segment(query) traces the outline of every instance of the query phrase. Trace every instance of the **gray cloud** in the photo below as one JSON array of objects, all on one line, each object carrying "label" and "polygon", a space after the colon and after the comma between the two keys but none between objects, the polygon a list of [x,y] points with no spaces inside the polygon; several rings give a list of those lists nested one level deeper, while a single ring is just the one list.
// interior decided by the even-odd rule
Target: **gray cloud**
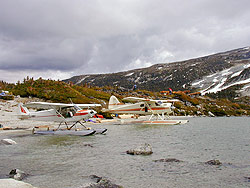
[{"label": "gray cloud", "polygon": [[201,56],[245,46],[249,46],[250,40],[249,36],[250,30],[250,14],[249,10],[250,0],[192,0],[188,1],[180,0],[111,0],[104,1],[96,0],[87,0],[83,1],[77,0],[45,0],[41,1],[27,0],[0,1],[0,64],[1,80],[14,81],[28,75],[36,77],[40,76],[60,79],[79,74],[114,72],[143,67],[158,63],[166,63]]}]

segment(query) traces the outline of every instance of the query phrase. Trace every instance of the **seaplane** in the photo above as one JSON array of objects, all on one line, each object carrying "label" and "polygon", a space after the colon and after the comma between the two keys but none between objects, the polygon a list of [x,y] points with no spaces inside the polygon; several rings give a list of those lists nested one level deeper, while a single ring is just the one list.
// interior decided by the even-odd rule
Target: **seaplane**
[{"label": "seaplane", "polygon": [[[82,122],[84,122],[95,115],[97,112],[89,108],[94,107],[100,107],[100,104],[69,104],[59,103],[37,102],[32,102],[25,104],[19,103],[18,107],[19,109],[19,119],[25,120],[25,119],[29,120],[42,121],[51,121],[59,123],[58,128],[54,130],[49,130],[49,127],[46,131],[33,129],[33,134],[43,134],[64,135],[75,135],[84,136],[91,135],[97,133],[104,133],[108,130],[104,128],[92,129],[85,126]],[[80,130],[75,127],[78,123],[85,128]],[[62,129],[59,127],[63,124],[66,124],[66,129]],[[38,109],[38,111],[29,111],[28,108]],[[75,128],[73,131],[73,126]]]},{"label": "seaplane", "polygon": [[107,111],[114,114],[125,114],[146,115],[150,115],[149,119],[148,120],[140,121],[132,121],[129,123],[150,124],[182,124],[187,122],[187,120],[171,120],[169,116],[169,114],[173,113],[172,109],[173,107],[172,103],[180,100],[176,99],[162,100],[146,99],[148,98],[128,97],[123,98],[123,100],[128,101],[135,102],[126,104],[120,102],[115,96],[111,96],[109,102]]}]

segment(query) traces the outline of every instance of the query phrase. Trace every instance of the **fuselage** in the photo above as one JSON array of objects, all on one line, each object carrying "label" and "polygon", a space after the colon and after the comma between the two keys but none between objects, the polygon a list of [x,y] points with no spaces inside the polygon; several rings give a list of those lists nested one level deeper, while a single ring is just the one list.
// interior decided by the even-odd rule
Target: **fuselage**
[{"label": "fuselage", "polygon": [[143,115],[158,114],[166,113],[169,114],[172,112],[171,109],[171,103],[164,103],[160,104],[156,103],[152,103],[138,102],[140,103],[130,104],[114,104],[109,110],[110,113],[123,114],[139,114]]},{"label": "fuselage", "polygon": [[27,119],[39,121],[46,121],[63,122],[75,122],[88,119],[92,117],[97,113],[93,110],[79,110],[73,113],[74,112],[69,112],[66,117],[59,113],[55,110],[53,109],[49,109],[51,110],[44,110],[36,112],[30,112],[30,113],[26,115],[22,115],[23,120],[24,119]]}]

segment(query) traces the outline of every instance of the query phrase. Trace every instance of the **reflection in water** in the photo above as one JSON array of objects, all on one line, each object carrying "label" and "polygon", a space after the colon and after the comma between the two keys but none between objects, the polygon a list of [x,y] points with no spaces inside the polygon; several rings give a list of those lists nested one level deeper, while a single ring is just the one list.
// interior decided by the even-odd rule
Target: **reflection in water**
[{"label": "reflection in water", "polygon": [[[40,143],[45,146],[50,146],[54,145],[59,146],[69,146],[73,144],[78,140],[78,138],[74,136],[45,136],[46,138],[45,140],[41,140]],[[36,135],[39,136],[41,135]]]}]

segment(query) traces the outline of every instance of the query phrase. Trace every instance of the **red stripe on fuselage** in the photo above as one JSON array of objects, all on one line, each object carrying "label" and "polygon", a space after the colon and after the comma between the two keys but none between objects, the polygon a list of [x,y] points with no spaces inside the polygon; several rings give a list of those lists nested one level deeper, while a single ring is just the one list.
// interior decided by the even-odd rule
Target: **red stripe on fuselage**
[{"label": "red stripe on fuselage", "polygon": [[51,117],[57,116],[58,117],[62,117],[59,115],[55,115],[43,116],[31,115],[31,118],[38,118]]},{"label": "red stripe on fuselage", "polygon": [[81,110],[77,111],[74,115],[75,116],[80,116],[87,115],[88,114],[88,110]]}]

